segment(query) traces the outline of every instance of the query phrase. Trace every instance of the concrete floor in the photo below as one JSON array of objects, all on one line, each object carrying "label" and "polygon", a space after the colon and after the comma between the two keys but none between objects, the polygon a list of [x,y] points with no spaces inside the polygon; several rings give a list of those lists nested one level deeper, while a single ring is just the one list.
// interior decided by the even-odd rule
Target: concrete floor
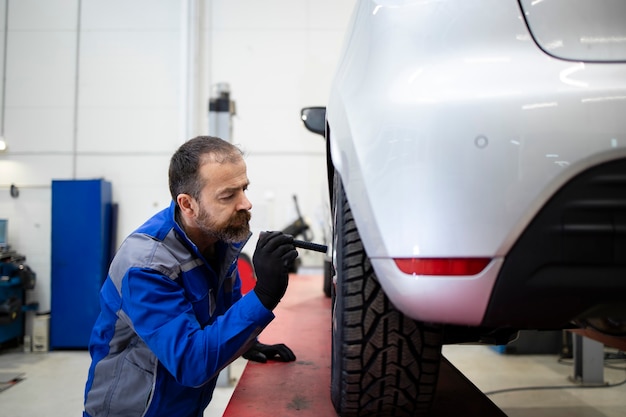
[{"label": "concrete floor", "polygon": [[[10,375],[20,375],[23,379],[11,387],[0,392],[0,417],[59,417],[82,416],[84,388],[90,360],[88,351],[53,351],[42,353],[26,353],[19,350],[11,349],[0,352],[0,377]],[[248,361],[241,358],[232,363],[226,376],[230,376],[231,385],[216,388],[213,401],[205,411],[204,416],[222,416],[238,380]]]},{"label": "concrete floor", "polygon": [[[498,353],[490,347],[478,345],[452,345],[443,347],[444,356],[482,391],[487,392],[512,388],[536,387],[535,388],[489,394],[489,398],[510,417],[626,417],[626,384],[613,387],[593,388],[578,388],[570,379],[574,372],[571,360],[560,361],[557,355],[514,355]],[[23,380],[0,393],[0,416],[5,417],[31,417],[35,416],[58,417],[81,416],[84,385],[90,357],[86,351],[56,351],[41,353],[26,353],[20,350],[0,350],[0,375],[23,374]],[[205,416],[222,416],[238,379],[244,369],[247,361],[240,359],[231,365],[230,376],[234,382],[232,387],[216,388],[214,400],[206,411]],[[607,360],[604,372],[604,382],[611,385],[624,381],[626,377],[626,362],[622,360],[613,362]],[[556,389],[547,389],[543,387],[563,387]],[[606,353],[615,353],[608,348]]]},{"label": "concrete floor", "polygon": [[[603,375],[604,387],[584,388],[570,380],[574,377],[573,359],[561,359],[556,355],[518,355],[500,354],[490,347],[477,345],[450,345],[443,348],[444,356],[484,393],[509,417],[626,417],[626,360],[606,360]],[[606,355],[614,355],[619,353],[616,349],[605,348]]]}]

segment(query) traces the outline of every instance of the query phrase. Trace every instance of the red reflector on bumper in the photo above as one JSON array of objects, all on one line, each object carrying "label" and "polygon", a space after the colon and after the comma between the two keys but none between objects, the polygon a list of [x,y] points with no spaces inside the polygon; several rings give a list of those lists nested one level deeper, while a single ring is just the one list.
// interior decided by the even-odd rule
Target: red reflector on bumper
[{"label": "red reflector on bumper", "polygon": [[482,271],[489,263],[492,260],[488,258],[398,258],[394,260],[398,268],[406,274],[419,275],[459,276],[476,275]]}]

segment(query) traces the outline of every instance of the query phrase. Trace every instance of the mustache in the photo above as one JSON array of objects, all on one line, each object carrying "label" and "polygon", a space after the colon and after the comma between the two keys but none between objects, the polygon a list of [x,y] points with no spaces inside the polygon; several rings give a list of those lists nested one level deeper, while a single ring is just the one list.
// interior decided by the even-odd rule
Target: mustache
[{"label": "mustache", "polygon": [[251,213],[247,210],[241,210],[237,212],[236,212],[232,218],[230,223],[233,224],[244,224],[249,222],[251,218]]}]

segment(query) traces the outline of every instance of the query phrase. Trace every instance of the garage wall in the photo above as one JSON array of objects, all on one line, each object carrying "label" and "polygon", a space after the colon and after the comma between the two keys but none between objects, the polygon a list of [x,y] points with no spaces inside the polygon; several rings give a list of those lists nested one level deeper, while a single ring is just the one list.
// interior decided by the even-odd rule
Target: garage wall
[{"label": "garage wall", "polygon": [[[297,195],[302,213],[311,221],[314,239],[321,241],[325,207],[325,160],[323,139],[305,130],[299,118],[300,107],[324,104],[354,0],[63,0],[0,0],[0,42],[3,76],[0,121],[9,149],[0,155],[0,218],[9,218],[9,241],[14,249],[26,255],[28,263],[37,274],[37,286],[28,297],[39,302],[43,312],[50,309],[50,188],[52,179],[104,178],[112,182],[113,199],[119,206],[118,243],[149,216],[169,204],[167,168],[171,154],[185,140],[208,131],[208,102],[214,83],[228,82],[237,111],[233,119],[233,141],[246,151],[251,183],[248,195],[253,204],[252,231],[283,228],[297,217],[291,195]],[[321,254],[303,253],[304,265],[321,266]],[[20,190],[17,199],[8,194],[11,183]],[[244,250],[252,254],[257,239],[252,239]]]}]

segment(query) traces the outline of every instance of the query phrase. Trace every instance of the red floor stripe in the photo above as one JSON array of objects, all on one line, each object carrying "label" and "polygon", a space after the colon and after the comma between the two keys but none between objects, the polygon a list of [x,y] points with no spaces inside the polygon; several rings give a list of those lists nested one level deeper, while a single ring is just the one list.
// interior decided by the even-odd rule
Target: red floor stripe
[{"label": "red floor stripe", "polygon": [[305,417],[328,417],[336,415],[330,399],[330,364],[331,322],[330,299],[323,294],[323,280],[322,276],[302,275],[291,275],[288,289],[285,296],[275,311],[276,318],[263,332],[258,339],[264,344],[284,343],[293,350],[297,358],[295,362],[288,363],[272,362],[265,364],[249,362],[246,367],[223,416],[228,417],[278,417],[295,415]]}]

